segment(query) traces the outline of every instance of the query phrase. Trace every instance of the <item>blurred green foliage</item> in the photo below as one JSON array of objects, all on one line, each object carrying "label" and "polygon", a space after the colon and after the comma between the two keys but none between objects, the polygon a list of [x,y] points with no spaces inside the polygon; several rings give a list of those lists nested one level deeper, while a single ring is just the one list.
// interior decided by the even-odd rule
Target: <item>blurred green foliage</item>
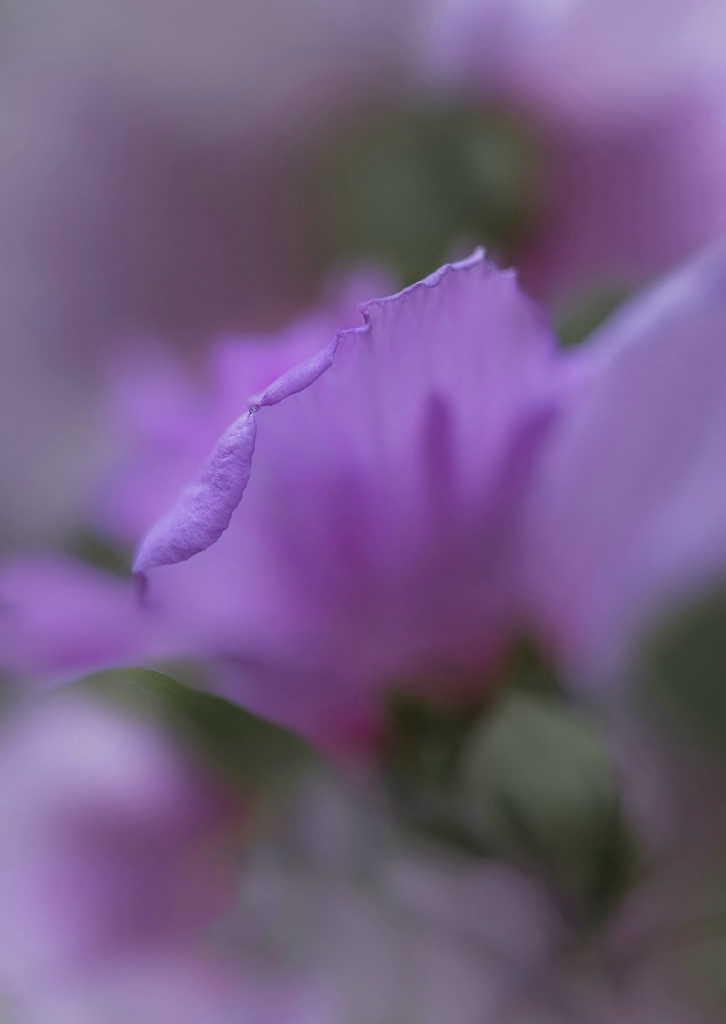
[{"label": "blurred green foliage", "polygon": [[726,758],[726,588],[711,592],[690,603],[663,623],[644,646],[642,680],[644,697],[668,714],[673,723],[685,729],[700,742],[705,742],[712,751]]},{"label": "blurred green foliage", "polygon": [[576,346],[586,339],[628,298],[630,291],[626,286],[611,285],[580,296],[577,301],[569,305],[557,321],[557,332],[561,345],[568,348]]},{"label": "blurred green foliage", "polygon": [[68,537],[63,546],[64,551],[72,557],[99,569],[121,576],[128,577],[131,571],[131,565],[133,557],[132,552],[89,528],[79,528]]},{"label": "blurred green foliage", "polygon": [[395,693],[390,703],[388,739],[384,763],[388,785],[397,815],[405,822],[440,840],[476,855],[485,855],[492,851],[468,821],[467,810],[459,784],[461,750],[477,719],[479,708],[461,708],[436,705],[404,691]]},{"label": "blurred green foliage", "polygon": [[433,105],[423,108],[391,112],[368,121],[358,132],[345,137],[337,147],[328,152],[320,176],[333,237],[333,249],[348,257],[378,259],[398,272],[404,285],[420,279],[452,256],[456,247],[483,244],[497,253],[508,253],[536,218],[540,150],[536,139],[512,116],[490,108]]},{"label": "blurred green foliage", "polygon": [[703,993],[722,1013],[726,1007],[726,874],[722,871],[708,878],[701,896],[700,906],[695,910],[693,919],[679,926],[675,932],[665,938],[669,946],[687,954],[687,963]]}]

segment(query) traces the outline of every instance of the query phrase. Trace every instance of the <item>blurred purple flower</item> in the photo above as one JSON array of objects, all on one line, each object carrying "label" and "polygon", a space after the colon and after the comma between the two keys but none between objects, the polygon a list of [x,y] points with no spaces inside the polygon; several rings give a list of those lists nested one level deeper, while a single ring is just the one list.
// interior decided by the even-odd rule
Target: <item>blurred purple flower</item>
[{"label": "blurred purple flower", "polygon": [[726,286],[723,252],[715,249],[626,308],[579,352],[560,353],[538,312],[519,294],[513,275],[498,273],[477,257],[440,272],[396,297],[365,306],[366,326],[337,335],[330,346],[261,392],[218,443],[201,478],[148,533],[138,552],[136,570],[145,573],[162,564],[184,563],[152,574],[151,602],[164,608],[196,646],[221,658],[216,684],[227,696],[319,738],[375,724],[382,695],[393,686],[480,690],[517,632],[526,628],[539,637],[571,679],[614,678],[637,634],[663,608],[706,585],[726,567],[720,476],[715,471],[726,432],[723,375],[719,372]]},{"label": "blurred purple flower", "polygon": [[0,846],[0,1005],[32,1024],[136,1024],[140,1021],[167,1024],[326,1024],[334,1021],[329,986],[315,976],[263,960],[250,949],[222,949],[210,941],[209,928],[234,907],[239,887],[239,863],[248,812],[247,803],[196,761],[188,748],[176,744],[159,726],[85,693],[66,691],[32,703],[6,717],[0,730],[0,809],[4,826]]},{"label": "blurred purple flower", "polygon": [[128,957],[141,958],[166,948],[169,953],[194,948],[204,927],[233,902],[236,882],[232,843],[240,813],[223,789],[192,764],[153,725],[80,694],[61,694],[30,705],[7,718],[2,727],[0,802],[4,826],[0,852],[0,972],[4,989],[25,999],[81,983]]},{"label": "blurred purple flower", "polygon": [[542,139],[544,157],[538,185],[543,209],[540,228],[516,257],[525,286],[559,303],[576,298],[581,290],[631,286],[673,263],[726,229],[726,111],[723,100],[726,71],[723,7],[717,0],[643,0],[571,0],[533,3],[529,0],[441,0],[432,6],[425,47],[427,68],[451,91],[519,114]]}]

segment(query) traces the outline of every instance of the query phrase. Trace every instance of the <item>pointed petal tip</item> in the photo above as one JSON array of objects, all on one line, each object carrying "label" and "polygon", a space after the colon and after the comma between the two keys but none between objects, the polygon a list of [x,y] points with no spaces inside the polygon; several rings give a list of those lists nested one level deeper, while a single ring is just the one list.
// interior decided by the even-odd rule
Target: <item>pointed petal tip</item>
[{"label": "pointed petal tip", "polygon": [[141,541],[131,570],[138,579],[152,569],[185,561],[205,550],[218,540],[228,527],[233,513],[241,501],[249,479],[256,435],[255,410],[249,410],[229,427],[222,436],[213,451],[199,480],[184,491],[169,512],[153,526]]}]

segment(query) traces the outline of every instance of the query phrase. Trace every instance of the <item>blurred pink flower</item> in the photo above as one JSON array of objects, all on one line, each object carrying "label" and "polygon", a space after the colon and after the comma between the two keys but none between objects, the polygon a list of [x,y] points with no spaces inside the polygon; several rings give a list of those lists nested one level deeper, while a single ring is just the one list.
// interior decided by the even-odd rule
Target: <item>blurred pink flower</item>
[{"label": "blurred pink flower", "polygon": [[320,977],[262,959],[249,949],[222,949],[210,941],[210,926],[232,911],[238,894],[246,812],[244,802],[196,761],[188,748],[176,744],[159,726],[87,694],[65,691],[32,703],[6,717],[0,730],[0,808],[3,824],[0,852],[0,1008],[34,1024],[265,1024],[334,1024],[330,987]]},{"label": "blurred pink flower", "polygon": [[20,998],[38,998],[85,983],[124,960],[194,949],[204,928],[233,902],[236,886],[233,842],[241,814],[223,788],[182,755],[156,727],[89,696],[65,693],[31,704],[4,720],[0,741],[2,837],[0,844],[0,974],[3,990]]},{"label": "blurred pink flower", "polygon": [[426,69],[453,93],[510,110],[540,135],[544,152],[539,184],[543,209],[540,227],[516,256],[525,286],[559,304],[591,289],[632,286],[679,260],[726,229],[726,109],[723,100],[726,77],[723,6],[716,0],[646,0],[636,3],[621,0],[440,0],[431,6],[424,46]]}]

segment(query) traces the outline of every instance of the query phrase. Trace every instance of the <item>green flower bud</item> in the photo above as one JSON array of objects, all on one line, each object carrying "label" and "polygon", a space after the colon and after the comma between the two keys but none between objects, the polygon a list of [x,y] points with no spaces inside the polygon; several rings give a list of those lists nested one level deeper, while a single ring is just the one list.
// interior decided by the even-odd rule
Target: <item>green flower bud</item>
[{"label": "green flower bud", "polygon": [[588,719],[550,698],[532,693],[508,691],[470,737],[462,757],[462,779],[472,813],[497,849],[542,873],[564,893],[575,897],[579,913],[587,923],[597,923],[631,884],[637,865],[634,843],[623,818],[617,779],[599,734]]}]

